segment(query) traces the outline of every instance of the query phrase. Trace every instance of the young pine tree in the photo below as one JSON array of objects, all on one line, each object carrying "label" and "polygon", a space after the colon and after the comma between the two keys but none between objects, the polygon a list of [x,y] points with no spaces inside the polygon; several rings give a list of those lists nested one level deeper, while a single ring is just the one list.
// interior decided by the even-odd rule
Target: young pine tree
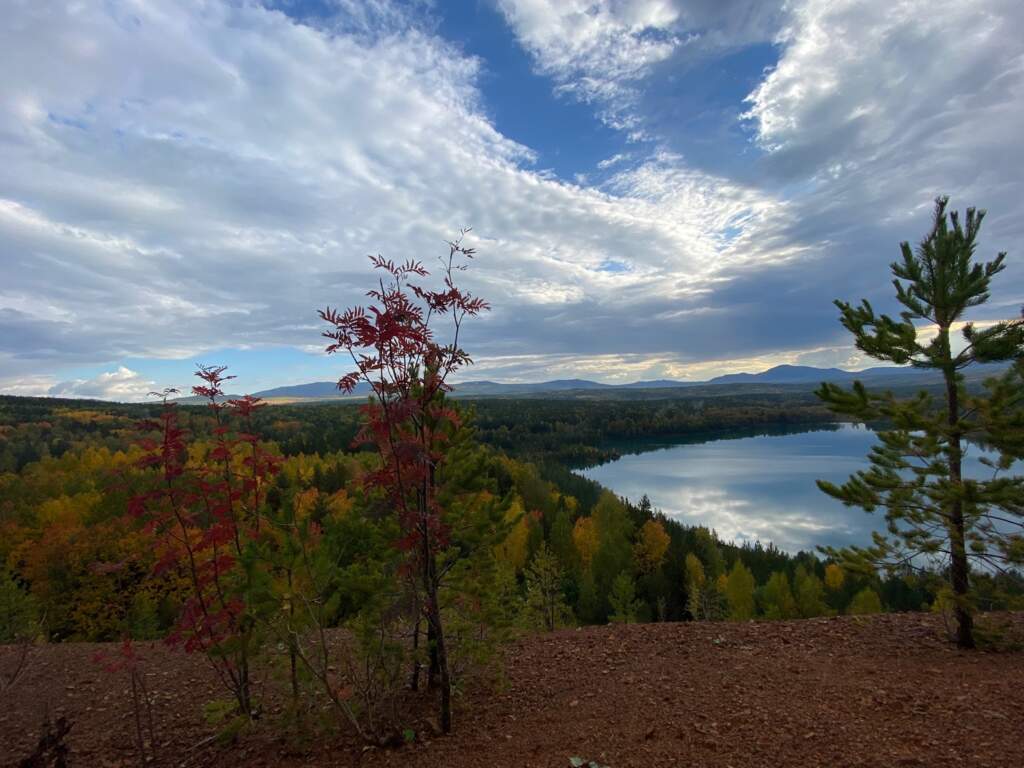
[{"label": "young pine tree", "polygon": [[557,559],[546,543],[542,543],[526,571],[526,608],[531,621],[538,624],[548,631],[553,631],[571,620],[572,613],[564,599],[563,590],[564,573]]},{"label": "young pine tree", "polygon": [[790,587],[789,579],[784,571],[775,571],[763,588],[761,594],[765,618],[772,619],[788,619],[795,618],[798,614],[797,606]]},{"label": "young pine tree", "polygon": [[611,612],[609,621],[613,623],[635,623],[642,603],[636,598],[636,585],[634,579],[628,572],[624,571],[614,579],[609,597]]},{"label": "young pine tree", "polygon": [[[816,393],[834,412],[866,421],[884,420],[892,426],[879,434],[879,444],[870,454],[871,468],[857,473],[841,486],[819,480],[820,489],[850,506],[885,509],[888,535],[875,534],[873,547],[826,550],[849,568],[867,572],[877,567],[906,568],[922,556],[928,566],[947,561],[957,627],[957,644],[962,648],[974,648],[971,594],[971,563],[996,571],[1024,563],[1024,478],[1006,475],[1024,452],[1024,319],[977,326],[964,320],[968,310],[988,301],[991,280],[1005,268],[1003,252],[990,262],[975,261],[975,250],[984,212],[970,208],[963,223],[955,211],[946,216],[947,197],[936,201],[933,227],[915,251],[907,242],[901,244],[902,260],[891,264],[897,300],[904,307],[899,320],[877,314],[867,300],[856,306],[837,300],[842,324],[853,334],[857,348],[875,359],[939,372],[945,385],[940,398],[923,391],[913,398],[898,399],[890,393],[872,395],[857,381],[850,392],[827,382]],[[966,388],[962,372],[974,364],[1018,361],[1005,375],[987,381],[984,393],[971,393]],[[963,463],[968,441],[987,447],[998,457],[988,462],[993,471],[988,480],[964,478]],[[955,352],[952,335],[962,328],[963,348]],[[923,339],[917,324],[925,324],[929,332]]]},{"label": "young pine tree", "polygon": [[810,569],[801,564],[797,566],[794,578],[794,593],[798,614],[803,618],[811,618],[827,614],[829,609],[825,602],[825,595],[824,586],[820,578]]}]

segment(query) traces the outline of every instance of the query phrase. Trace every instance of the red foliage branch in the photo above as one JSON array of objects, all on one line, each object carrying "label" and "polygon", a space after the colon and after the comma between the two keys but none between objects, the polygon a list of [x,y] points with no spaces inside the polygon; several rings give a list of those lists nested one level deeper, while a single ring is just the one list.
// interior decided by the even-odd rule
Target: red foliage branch
[{"label": "red foliage branch", "polygon": [[[190,590],[168,642],[181,645],[188,652],[204,652],[247,715],[251,709],[248,675],[250,620],[246,612],[246,574],[239,565],[248,543],[259,537],[260,513],[266,481],[279,470],[279,459],[263,448],[252,427],[253,414],[263,405],[257,397],[224,400],[223,383],[234,377],[224,375],[225,368],[204,366],[195,373],[204,382],[192,388],[193,394],[207,399],[215,420],[212,448],[199,466],[189,464],[190,435],[179,424],[177,404],[168,400],[169,391],[162,392],[163,405],[159,417],[140,423],[140,429],[148,435],[139,440],[144,452],[137,466],[151,470],[149,488],[129,498],[128,514],[143,523],[144,530],[153,535],[157,544],[156,575],[179,570],[188,575]],[[231,421],[241,426],[233,430]]]},{"label": "red foliage branch", "polygon": [[[450,727],[450,690],[438,592],[445,573],[437,567],[437,554],[448,545],[448,533],[435,491],[437,472],[445,461],[450,436],[459,423],[458,413],[446,403],[444,395],[450,391],[449,376],[473,360],[458,344],[463,321],[490,308],[486,302],[455,285],[455,274],[467,268],[463,259],[472,259],[475,251],[462,245],[465,229],[457,240],[449,243],[449,255],[442,260],[443,289],[431,291],[411,281],[430,276],[423,264],[412,259],[400,264],[379,256],[369,258],[374,269],[384,274],[367,294],[373,303],[340,311],[327,307],[318,314],[330,327],[322,335],[330,340],[327,353],[347,352],[355,368],[339,380],[338,388],[351,394],[361,382],[367,384],[373,396],[362,408],[363,425],[354,442],[374,445],[382,460],[378,469],[365,475],[367,487],[381,491],[396,509],[403,534],[397,544],[407,555],[406,568],[418,577],[423,593],[423,610],[441,680],[441,725],[447,731]],[[443,344],[435,336],[433,324],[442,317],[448,320],[452,338]]]}]

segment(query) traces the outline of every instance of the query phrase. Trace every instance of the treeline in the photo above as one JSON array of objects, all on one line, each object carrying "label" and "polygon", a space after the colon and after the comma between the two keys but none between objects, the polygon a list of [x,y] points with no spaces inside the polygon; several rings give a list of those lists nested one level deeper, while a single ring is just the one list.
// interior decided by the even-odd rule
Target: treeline
[{"label": "treeline", "polygon": [[567,400],[482,400],[472,402],[479,438],[511,455],[535,461],[553,461],[569,467],[582,467],[616,459],[638,441],[699,436],[739,429],[783,429],[794,426],[831,422],[835,418],[803,392],[784,395],[770,394],[745,396],[693,397],[645,401]]},{"label": "treeline", "polygon": [[[684,526],[652,509],[649,502],[617,499],[597,484],[569,470],[573,464],[643,448],[644,437],[720,436],[730,429],[760,429],[771,433],[820,423],[821,412],[798,400],[769,396],[749,404],[718,397],[713,403],[693,401],[584,402],[500,399],[472,403],[475,439],[501,450],[490,454],[495,491],[520,518],[499,558],[511,568],[517,590],[525,600],[527,567],[545,545],[556,561],[564,603],[574,621],[600,624],[616,614],[613,599],[618,578],[619,600],[632,583],[637,621],[735,616],[724,582],[740,562],[753,578],[754,615],[805,616],[813,600],[797,611],[782,594],[817,593],[808,576],[826,586],[826,564],[812,553],[787,554],[770,545],[719,542],[713,531]],[[148,580],[147,546],[122,518],[129,493],[124,476],[138,456],[138,419],[155,415],[160,406],[7,397],[0,400],[0,525],[3,531],[0,561],[15,584],[29,591],[52,639],[112,639],[127,631],[139,638],[166,633],[177,610],[174,585]],[[254,415],[255,427],[284,463],[266,500],[276,514],[299,498],[320,517],[340,492],[352,496],[350,485],[371,456],[350,450],[358,425],[358,408],[351,404],[271,406]],[[848,577],[824,591],[823,611],[843,612],[863,589],[873,590],[885,610],[918,610],[935,602],[937,583],[908,574],[883,580]],[[210,440],[215,422],[206,408],[178,408],[182,427],[201,440]],[[698,591],[686,566],[688,556],[696,556],[704,573]],[[103,572],[96,564],[124,561],[119,571]],[[984,597],[987,576],[978,579]],[[655,541],[667,541],[661,553]]]},{"label": "treeline", "polygon": [[[782,394],[734,395],[711,397],[679,397],[658,400],[488,399],[461,402],[474,416],[477,439],[512,456],[536,462],[581,467],[612,460],[637,441],[725,434],[736,429],[779,430],[829,422],[835,418],[820,406],[806,392]],[[18,472],[26,465],[50,456],[58,457],[71,448],[102,445],[112,450],[126,450],[136,437],[134,425],[141,419],[155,416],[157,404],[122,404],[93,401],[0,396],[0,472]],[[274,405],[253,417],[262,437],[275,443],[284,456],[349,451],[360,424],[358,402]],[[213,422],[206,408],[200,406],[181,409],[181,423],[196,434],[208,434]]]}]

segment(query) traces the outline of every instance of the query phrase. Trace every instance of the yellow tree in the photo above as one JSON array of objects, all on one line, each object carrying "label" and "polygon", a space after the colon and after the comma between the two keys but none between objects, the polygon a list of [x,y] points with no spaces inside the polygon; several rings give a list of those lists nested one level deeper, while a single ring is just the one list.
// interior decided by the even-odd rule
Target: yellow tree
[{"label": "yellow tree", "polygon": [[741,560],[737,559],[726,580],[725,590],[730,612],[730,618],[737,621],[746,621],[753,617],[755,610],[754,592],[755,582],[752,572],[743,564]]},{"label": "yellow tree", "polygon": [[572,535],[574,545],[585,570],[588,570],[599,545],[599,538],[596,524],[592,517],[582,517],[576,520]]},{"label": "yellow tree", "polygon": [[685,559],[688,601],[688,608],[694,619],[706,618],[706,614],[703,597],[704,587],[706,579],[703,565],[698,557],[692,553],[688,553]]},{"label": "yellow tree", "polygon": [[650,573],[656,571],[663,561],[670,543],[670,538],[661,522],[656,520],[649,520],[642,526],[635,550],[636,560],[641,573]]},{"label": "yellow tree", "polygon": [[529,524],[521,502],[518,498],[513,501],[505,515],[506,522],[512,526],[506,538],[495,549],[495,555],[498,561],[505,563],[513,568],[517,573],[523,569],[526,563],[528,555]]},{"label": "yellow tree", "polygon": [[842,568],[834,563],[826,565],[825,572],[825,586],[830,592],[835,592],[842,588],[845,581],[845,574]]}]

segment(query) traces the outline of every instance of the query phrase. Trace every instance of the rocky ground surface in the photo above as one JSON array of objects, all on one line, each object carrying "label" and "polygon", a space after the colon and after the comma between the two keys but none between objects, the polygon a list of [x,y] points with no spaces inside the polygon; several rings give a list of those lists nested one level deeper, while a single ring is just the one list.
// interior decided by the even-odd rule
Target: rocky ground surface
[{"label": "rocky ground surface", "polygon": [[[153,702],[156,766],[443,766],[447,768],[510,766],[566,768],[573,757],[617,768],[661,766],[1024,766],[1024,653],[1018,650],[959,652],[946,641],[940,618],[915,614],[749,623],[677,623],[585,628],[523,638],[508,647],[504,685],[495,690],[475,690],[460,699],[453,736],[438,736],[424,706],[407,716],[416,741],[401,747],[365,749],[346,735],[288,738],[269,720],[231,745],[217,745],[200,709],[203,702],[222,696],[205,661],[152,643],[140,645]],[[63,716],[72,727],[66,739],[73,768],[136,767],[131,700],[126,675],[104,672],[92,659],[100,645],[68,644],[32,647],[24,676],[0,697],[0,766],[16,765],[37,743],[45,711],[53,721]],[[1024,631],[1024,614],[996,616],[1014,636]],[[0,646],[0,672],[12,668],[18,649]]]}]

